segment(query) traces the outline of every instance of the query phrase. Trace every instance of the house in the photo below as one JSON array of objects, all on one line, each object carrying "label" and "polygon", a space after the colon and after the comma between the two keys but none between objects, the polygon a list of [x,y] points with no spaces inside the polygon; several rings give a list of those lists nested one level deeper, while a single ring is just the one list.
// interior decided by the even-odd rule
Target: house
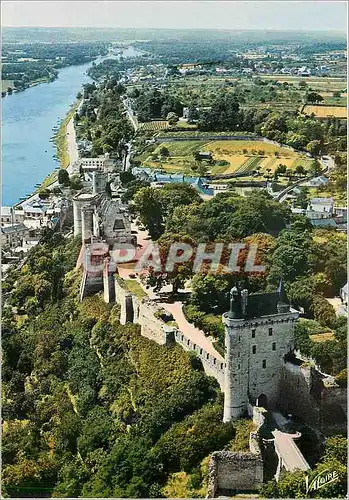
[{"label": "house", "polygon": [[[333,198],[312,198],[308,204],[307,211],[317,212],[316,213],[312,218],[323,218],[332,217],[334,208],[334,202]],[[321,213],[321,217],[320,216]]]},{"label": "house", "polygon": [[202,152],[201,150],[198,154],[199,159],[202,160],[212,160],[212,153],[210,152]]},{"label": "house", "polygon": [[336,218],[342,218],[343,222],[345,222],[347,221],[347,217],[348,207],[341,207],[335,206],[334,209],[334,213]]},{"label": "house", "polygon": [[13,222],[13,208],[9,206],[2,206],[1,209],[1,226],[4,226],[5,224],[9,224]]},{"label": "house", "polygon": [[[183,115],[182,115],[184,119],[187,119],[189,115],[189,107],[183,107]],[[197,107],[195,108],[197,112],[205,111],[209,111],[213,108],[209,107]]]},{"label": "house", "polygon": [[103,156],[94,158],[79,158],[79,166],[83,172],[90,172],[98,170],[105,172],[113,172],[115,165],[115,160],[111,159],[107,153]]},{"label": "house", "polygon": [[1,244],[6,245],[11,247],[15,247],[21,244],[22,240],[29,235],[29,228],[21,223],[16,224],[7,224],[1,227]]},{"label": "house", "polygon": [[305,67],[307,66],[302,66],[304,67],[299,68],[297,72],[297,74],[298,76],[309,77],[311,74],[310,70]]},{"label": "house", "polygon": [[41,219],[45,216],[46,212],[46,208],[38,202],[34,202],[32,205],[28,204],[22,205],[24,213],[24,218],[27,219],[31,219],[36,220]]}]

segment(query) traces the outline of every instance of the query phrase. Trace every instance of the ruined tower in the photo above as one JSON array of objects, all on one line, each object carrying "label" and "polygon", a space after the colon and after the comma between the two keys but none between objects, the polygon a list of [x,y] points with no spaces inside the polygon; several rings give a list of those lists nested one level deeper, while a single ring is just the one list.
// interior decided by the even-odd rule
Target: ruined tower
[{"label": "ruined tower", "polygon": [[230,311],[222,315],[223,323],[225,327],[225,339],[226,355],[224,418],[225,422],[243,417],[247,414],[248,403],[273,408],[277,408],[285,355],[291,352],[294,346],[294,332],[295,322],[298,317],[298,312],[290,307],[281,281],[278,291],[270,293],[249,294],[247,289],[236,287],[231,289]]}]

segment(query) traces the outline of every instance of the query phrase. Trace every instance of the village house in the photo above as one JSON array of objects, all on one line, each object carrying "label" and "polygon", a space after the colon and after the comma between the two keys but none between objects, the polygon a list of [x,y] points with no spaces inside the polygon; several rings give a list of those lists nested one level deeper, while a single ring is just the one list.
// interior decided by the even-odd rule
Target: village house
[{"label": "village house", "polygon": [[312,198],[308,204],[307,211],[315,213],[313,215],[309,214],[309,218],[328,218],[332,217],[334,208],[334,202],[333,198]]},{"label": "village house", "polygon": [[1,227],[1,245],[6,246],[15,247],[20,245],[25,237],[29,235],[29,228],[21,223],[16,224],[7,224]]}]

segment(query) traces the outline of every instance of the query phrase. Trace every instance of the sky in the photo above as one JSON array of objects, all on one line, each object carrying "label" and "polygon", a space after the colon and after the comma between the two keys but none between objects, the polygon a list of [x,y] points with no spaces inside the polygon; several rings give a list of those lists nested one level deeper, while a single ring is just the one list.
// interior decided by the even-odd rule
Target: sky
[{"label": "sky", "polygon": [[164,1],[160,0],[150,1],[51,1],[27,1],[1,1],[2,26],[89,27],[108,27],[137,28],[228,29],[311,30],[335,30],[346,31],[347,1],[314,1],[310,0],[298,1],[283,1],[279,0],[269,1],[197,1]]}]

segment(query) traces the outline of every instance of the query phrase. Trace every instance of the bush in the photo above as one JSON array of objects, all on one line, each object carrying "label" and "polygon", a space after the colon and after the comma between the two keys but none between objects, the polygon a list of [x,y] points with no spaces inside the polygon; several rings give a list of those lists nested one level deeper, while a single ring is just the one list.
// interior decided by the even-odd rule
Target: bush
[{"label": "bush", "polygon": [[335,378],[336,383],[341,387],[347,387],[347,368],[345,368],[336,375]]}]

